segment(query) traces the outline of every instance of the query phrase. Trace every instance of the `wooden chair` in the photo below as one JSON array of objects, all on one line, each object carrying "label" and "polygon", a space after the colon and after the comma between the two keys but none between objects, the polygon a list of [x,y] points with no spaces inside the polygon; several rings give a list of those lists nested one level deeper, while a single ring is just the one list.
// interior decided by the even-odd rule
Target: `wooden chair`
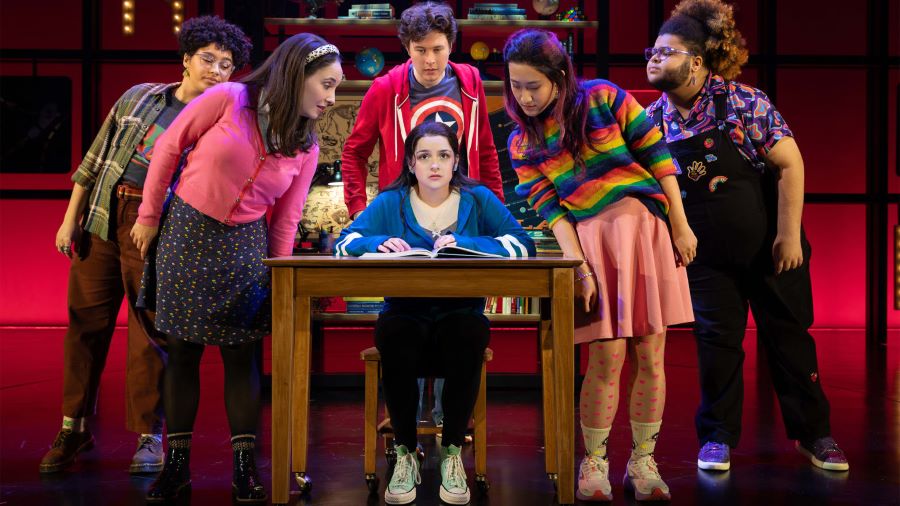
[{"label": "wooden chair", "polygon": [[[378,493],[378,479],[376,475],[376,441],[379,434],[383,437],[385,448],[385,456],[390,466],[396,461],[396,455],[392,444],[394,436],[389,416],[378,422],[378,388],[381,375],[381,358],[377,348],[371,347],[361,351],[361,358],[365,363],[365,389],[364,472],[370,493]],[[490,487],[486,477],[486,363],[492,360],[493,352],[488,347],[484,353],[479,390],[473,413],[474,422],[473,439],[475,462],[475,483],[483,493]],[[442,433],[442,428],[429,423],[417,425],[417,434],[422,435]]]}]

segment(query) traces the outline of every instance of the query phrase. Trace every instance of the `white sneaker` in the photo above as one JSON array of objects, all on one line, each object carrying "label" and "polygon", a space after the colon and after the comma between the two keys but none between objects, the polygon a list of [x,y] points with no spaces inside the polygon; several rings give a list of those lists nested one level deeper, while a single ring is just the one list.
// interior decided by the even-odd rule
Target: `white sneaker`
[{"label": "white sneaker", "polygon": [[416,498],[416,486],[421,482],[421,478],[418,467],[418,461],[415,453],[410,453],[405,445],[398,445],[396,449],[397,460],[394,466],[392,477],[385,490],[385,503],[390,504],[399,505],[412,503]]},{"label": "white sneaker", "polygon": [[468,504],[470,500],[470,492],[466,480],[466,476],[460,454],[460,448],[453,445],[446,448],[441,447],[442,457],[440,468],[442,480],[439,496],[441,500],[448,504],[457,505],[461,505]]},{"label": "white sneaker", "polygon": [[578,487],[576,493],[576,498],[582,501],[611,501],[612,497],[611,486],[608,478],[609,468],[609,463],[607,458],[592,454],[584,457],[580,465],[578,480]]},{"label": "white sneaker", "polygon": [[652,455],[648,455],[635,460],[630,458],[627,464],[624,482],[626,488],[630,486],[634,491],[636,501],[666,501],[671,500],[670,492],[668,487],[662,479],[658,471],[657,465]]}]

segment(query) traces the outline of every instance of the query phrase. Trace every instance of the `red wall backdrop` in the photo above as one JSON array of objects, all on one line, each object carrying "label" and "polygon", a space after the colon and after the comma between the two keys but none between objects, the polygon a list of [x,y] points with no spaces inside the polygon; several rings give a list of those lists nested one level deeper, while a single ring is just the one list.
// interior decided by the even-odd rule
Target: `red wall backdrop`
[{"label": "red wall backdrop", "polygon": [[[774,89],[767,89],[795,133],[806,163],[808,192],[813,196],[828,194],[864,194],[866,183],[866,140],[868,134],[866,110],[867,74],[861,59],[866,54],[867,26],[867,2],[858,2],[853,9],[845,8],[846,2],[811,0],[777,1],[776,48],[778,62]],[[171,30],[170,4],[161,0],[137,1],[136,35],[127,38],[121,34],[121,0],[95,0],[100,10],[98,32],[99,49],[115,55],[106,61],[98,61],[94,111],[82,110],[82,63],[77,57],[83,43],[81,2],[57,0],[40,2],[1,2],[0,7],[0,76],[42,75],[71,77],[73,86],[72,170],[83,156],[82,115],[93,114],[99,123],[118,96],[133,83],[148,81],[173,81],[179,79],[181,67],[175,55],[176,42]],[[34,194],[0,199],[0,325],[62,325],[66,320],[67,263],[53,248],[53,240],[66,204],[63,194]],[[859,328],[865,326],[865,203],[807,203],[803,220],[813,246],[812,266],[817,328]],[[654,0],[611,0],[609,14],[598,12],[595,2],[587,1],[586,14],[591,19],[609,16],[610,78],[628,89],[646,88],[641,52],[655,38],[648,26]],[[759,0],[735,0],[738,25],[748,42],[753,58],[740,79],[755,86],[761,83]],[[897,173],[897,97],[900,92],[900,72],[895,63],[889,74],[888,162],[889,192],[900,193],[900,178]],[[24,175],[0,173],[0,190],[9,197],[11,190],[62,190],[72,187],[66,175]],[[900,6],[890,1],[890,53],[895,59],[900,53]],[[484,40],[492,47],[502,47],[503,36],[482,36],[464,32],[458,59],[466,59],[469,46],[476,40]],[[198,13],[198,0],[185,1],[187,17]],[[889,327],[900,328],[900,313],[889,310]],[[585,32],[586,50],[594,50],[594,32]],[[217,13],[224,13],[224,0],[211,2]],[[135,52],[135,60],[123,59],[119,50]],[[889,225],[896,224],[897,208],[891,207]],[[663,1],[666,15],[677,2]],[[575,4],[574,0],[560,0],[564,9]],[[352,62],[345,64],[348,77],[353,77]],[[276,43],[275,37],[266,37],[267,49]],[[592,78],[595,69],[589,67],[584,74]],[[530,9],[530,2],[523,1],[518,4]],[[465,0],[464,11],[474,1]],[[824,57],[835,56],[836,65]],[[894,286],[890,270],[889,291]],[[840,37],[821,36],[840,32]]]}]

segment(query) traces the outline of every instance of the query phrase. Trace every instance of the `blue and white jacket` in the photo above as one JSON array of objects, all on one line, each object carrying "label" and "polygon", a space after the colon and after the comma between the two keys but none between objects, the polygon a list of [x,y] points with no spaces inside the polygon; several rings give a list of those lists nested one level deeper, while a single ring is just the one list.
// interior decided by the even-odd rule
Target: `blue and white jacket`
[{"label": "blue and white jacket", "polygon": [[[508,210],[488,188],[479,186],[461,188],[456,228],[453,232],[458,246],[475,250],[515,258],[536,256],[535,244]],[[411,205],[409,189],[396,189],[381,192],[354,222],[342,232],[335,246],[335,256],[359,256],[368,252],[377,252],[380,245],[390,238],[395,237],[401,238],[412,247],[432,249],[435,240],[431,233],[417,222]],[[433,311],[443,312],[466,308],[483,312],[484,299],[411,299],[387,298],[385,311],[407,309],[414,301],[420,312],[430,305]]]}]

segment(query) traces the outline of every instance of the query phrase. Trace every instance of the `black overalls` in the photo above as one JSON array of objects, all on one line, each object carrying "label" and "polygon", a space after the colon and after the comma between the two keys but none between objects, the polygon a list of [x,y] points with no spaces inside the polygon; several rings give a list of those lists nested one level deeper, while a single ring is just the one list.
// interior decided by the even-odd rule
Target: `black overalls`
[{"label": "black overalls", "polygon": [[[808,440],[830,435],[829,406],[819,382],[815,344],[808,330],[814,319],[809,268],[810,246],[801,229],[801,239],[804,261],[801,267],[775,276],[772,254],[777,222],[777,186],[771,172],[756,167],[742,156],[728,134],[726,92],[713,96],[717,128],[682,140],[668,143],[668,147],[681,169],[678,179],[689,224],[698,239],[697,257],[687,268],[693,305],[702,398],[694,420],[701,445],[711,441],[736,446],[740,437],[743,394],[743,340],[747,319],[748,302],[758,327],[758,339],[764,345],[772,378],[789,438]],[[661,106],[654,115],[655,122],[665,132]]]}]

